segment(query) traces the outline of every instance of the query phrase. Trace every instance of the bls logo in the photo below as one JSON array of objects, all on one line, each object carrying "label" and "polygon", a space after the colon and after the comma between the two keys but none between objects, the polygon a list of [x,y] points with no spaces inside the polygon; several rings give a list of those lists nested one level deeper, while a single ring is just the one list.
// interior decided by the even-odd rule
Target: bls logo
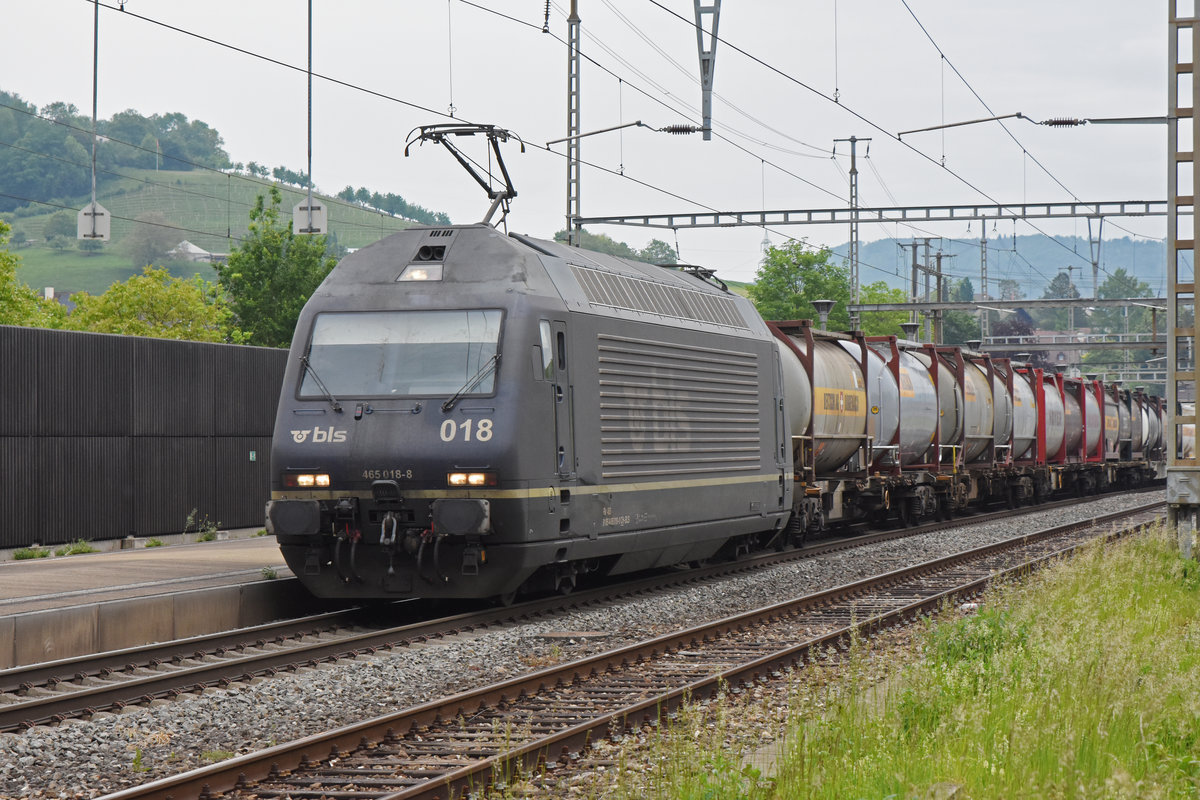
[{"label": "bls logo", "polygon": [[299,444],[307,442],[310,432],[312,435],[311,443],[340,443],[345,441],[347,437],[347,432],[343,430],[336,430],[331,426],[327,429],[315,427],[311,430],[294,430],[290,431],[295,443]]}]

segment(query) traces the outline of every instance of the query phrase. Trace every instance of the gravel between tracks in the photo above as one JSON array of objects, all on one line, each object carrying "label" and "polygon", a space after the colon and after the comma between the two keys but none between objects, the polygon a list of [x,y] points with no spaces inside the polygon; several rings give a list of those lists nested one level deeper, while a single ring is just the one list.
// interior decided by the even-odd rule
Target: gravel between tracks
[{"label": "gravel between tracks", "polygon": [[[582,657],[657,635],[1018,535],[1151,502],[1161,495],[1145,494],[1127,497],[1106,497],[1085,506],[1039,512],[1004,521],[928,534],[787,564],[701,586],[693,586],[497,630],[462,636],[216,690],[55,727],[0,735],[0,796],[7,798],[81,798],[111,792],[226,758],[380,715],[434,698],[507,678],[557,662]],[[564,632],[593,632],[602,636],[561,638]]]}]

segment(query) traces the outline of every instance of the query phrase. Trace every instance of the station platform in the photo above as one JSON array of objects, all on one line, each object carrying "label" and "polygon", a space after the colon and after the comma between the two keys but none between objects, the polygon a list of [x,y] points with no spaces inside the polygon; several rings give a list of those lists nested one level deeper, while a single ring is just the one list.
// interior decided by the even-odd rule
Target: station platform
[{"label": "station platform", "polygon": [[154,595],[262,580],[269,574],[279,577],[291,577],[273,536],[238,536],[235,532],[223,541],[171,544],[164,546],[0,562],[0,616],[74,605]]},{"label": "station platform", "polygon": [[139,647],[155,642],[196,637],[319,610],[323,605],[310,595],[286,567],[274,537],[250,532],[223,532],[224,540],[126,549],[66,556],[0,561],[0,670],[26,664],[48,662],[95,653]]}]

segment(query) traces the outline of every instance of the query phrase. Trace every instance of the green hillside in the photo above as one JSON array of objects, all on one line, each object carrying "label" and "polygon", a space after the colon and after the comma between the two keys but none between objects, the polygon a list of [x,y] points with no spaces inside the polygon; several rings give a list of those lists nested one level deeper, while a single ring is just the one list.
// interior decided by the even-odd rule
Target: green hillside
[{"label": "green hillside", "polygon": [[[161,212],[173,228],[172,235],[213,253],[228,254],[247,230],[249,212],[258,194],[265,194],[272,183],[243,175],[196,170],[187,172],[123,169],[123,178],[106,180],[97,200],[113,214],[112,238],[98,254],[83,253],[73,245],[61,252],[46,245],[43,230],[51,214],[62,209],[44,206],[22,209],[1,216],[31,242],[17,251],[23,261],[18,278],[32,287],[54,286],[59,293],[83,290],[96,294],[142,270],[124,252],[122,246],[137,224],[133,220],[148,212]],[[342,200],[323,198],[329,210],[329,231],[338,247],[359,248],[413,224]],[[208,263],[167,263],[173,274],[187,277],[197,272],[211,281],[216,275]],[[283,208],[288,211],[306,196],[303,190],[276,183],[283,195]],[[60,204],[77,208],[85,206],[90,198],[76,198]]]}]

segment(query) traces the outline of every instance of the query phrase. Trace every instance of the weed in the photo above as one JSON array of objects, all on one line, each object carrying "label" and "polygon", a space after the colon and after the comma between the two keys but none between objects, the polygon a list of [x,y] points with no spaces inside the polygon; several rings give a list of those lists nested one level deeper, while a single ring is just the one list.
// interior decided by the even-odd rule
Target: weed
[{"label": "weed", "polygon": [[541,654],[533,654],[521,657],[521,661],[527,666],[533,668],[541,668],[555,665],[563,661],[564,655],[562,648],[557,644],[553,644],[547,653]]},{"label": "weed", "polygon": [[187,518],[184,529],[184,533],[195,531],[198,535],[196,541],[201,542],[216,541],[220,523],[220,521],[214,522],[205,514],[201,519],[198,515],[198,509],[193,508]]},{"label": "weed", "polygon": [[16,549],[13,554],[13,560],[22,560],[42,558],[48,557],[51,553],[50,549],[43,548],[38,545],[34,545],[30,547]]},{"label": "weed", "polygon": [[156,538],[151,538],[146,541],[145,548],[159,547],[164,546],[165,543],[160,539]]},{"label": "weed", "polygon": [[149,765],[145,764],[144,753],[143,749],[137,746],[134,750],[134,755],[131,766],[134,772],[142,773],[147,772],[152,768]]},{"label": "weed", "polygon": [[92,546],[87,542],[82,539],[78,539],[73,542],[56,549],[55,556],[64,556],[99,552],[98,549]]},{"label": "weed", "polygon": [[261,529],[254,535],[257,537],[263,537],[268,535],[268,533],[266,529]]},{"label": "weed", "polygon": [[273,580],[277,579],[278,575],[277,571],[272,567],[266,566],[261,569],[262,577],[266,580]]},{"label": "weed", "polygon": [[235,754],[231,751],[217,750],[210,750],[201,753],[201,759],[209,763],[214,763],[232,758]]}]

